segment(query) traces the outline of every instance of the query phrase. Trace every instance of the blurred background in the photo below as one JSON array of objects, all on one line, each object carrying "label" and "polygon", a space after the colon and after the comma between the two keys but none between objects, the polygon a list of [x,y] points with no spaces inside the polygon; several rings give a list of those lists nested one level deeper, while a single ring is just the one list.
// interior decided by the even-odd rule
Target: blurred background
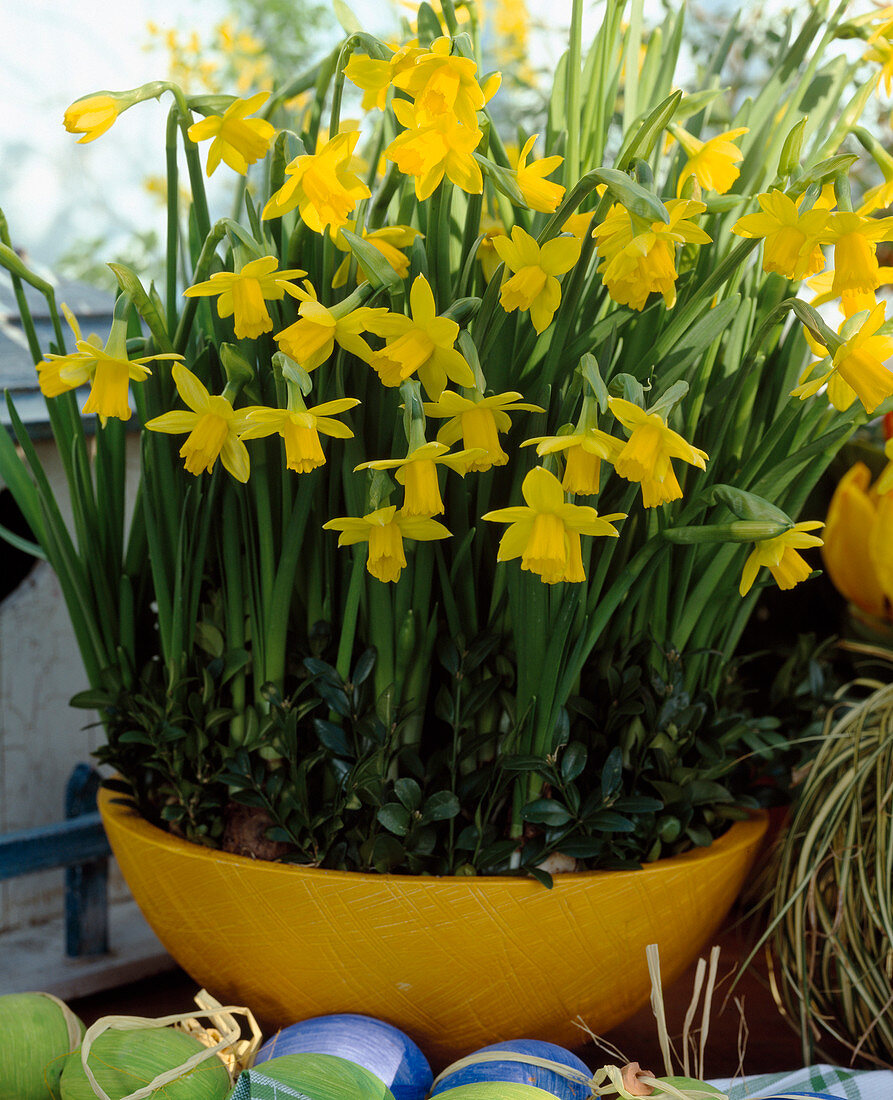
[{"label": "blurred background", "polygon": [[[27,4],[5,3],[0,51],[0,96],[6,105],[0,137],[0,202],[17,248],[58,276],[79,279],[110,289],[115,285],[104,262],[119,259],[150,276],[163,230],[165,101],[140,104],[116,123],[113,134],[83,146],[63,129],[62,116],[70,102],[96,91],[128,89],[155,79],[173,79],[189,92],[218,91],[243,95],[269,87],[298,73],[333,47],[343,33],[332,13],[332,5],[309,0],[132,0],[126,5],[94,0],[34,0]],[[484,0],[479,5],[487,69],[499,68],[533,126],[565,41],[572,0]],[[725,0],[693,6],[686,52],[693,77],[698,57],[726,27],[733,6]],[[351,0],[350,6],[365,30],[394,38],[414,15],[413,5],[398,0]],[[750,3],[746,20],[752,34],[769,25],[772,9]],[[218,172],[210,192],[226,210],[226,172]],[[661,0],[646,0],[645,13],[654,26],[664,21]],[[592,31],[599,24],[599,4],[587,4],[586,18]],[[739,61],[743,77],[750,64],[742,42]]]}]

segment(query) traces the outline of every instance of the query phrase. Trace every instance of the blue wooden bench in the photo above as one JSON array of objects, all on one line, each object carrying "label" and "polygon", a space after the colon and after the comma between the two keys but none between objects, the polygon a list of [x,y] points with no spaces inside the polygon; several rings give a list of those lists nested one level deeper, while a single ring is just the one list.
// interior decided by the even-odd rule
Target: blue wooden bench
[{"label": "blue wooden bench", "polygon": [[89,764],[77,764],[66,786],[65,820],[54,824],[0,835],[0,882],[38,871],[65,867],[65,904],[66,954],[71,957],[97,956],[108,952],[108,858],[110,850],[96,805],[100,776]]}]

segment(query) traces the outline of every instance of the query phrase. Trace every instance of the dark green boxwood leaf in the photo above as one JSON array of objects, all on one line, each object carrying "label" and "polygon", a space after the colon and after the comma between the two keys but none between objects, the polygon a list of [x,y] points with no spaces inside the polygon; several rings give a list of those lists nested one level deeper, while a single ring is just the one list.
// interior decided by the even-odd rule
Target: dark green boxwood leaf
[{"label": "dark green boxwood leaf", "polygon": [[409,831],[410,813],[404,806],[398,803],[387,803],[379,809],[376,816],[378,821],[391,832],[401,837],[406,835]]},{"label": "dark green boxwood leaf", "polygon": [[522,819],[532,823],[540,823],[558,826],[566,824],[572,820],[572,816],[562,804],[553,799],[541,798],[528,803],[522,810]]},{"label": "dark green boxwood leaf", "polygon": [[422,793],[418,783],[414,779],[408,778],[400,778],[394,782],[394,792],[405,809],[411,812],[416,810],[420,807],[422,800]]},{"label": "dark green boxwood leaf", "polygon": [[562,753],[560,769],[562,777],[567,783],[579,778],[586,766],[588,755],[586,747],[577,740],[568,744]]},{"label": "dark green boxwood leaf", "polygon": [[612,811],[604,810],[587,819],[587,825],[594,830],[615,833],[630,833],[635,831],[635,824],[632,820]]},{"label": "dark green boxwood leaf", "polygon": [[459,814],[461,807],[459,800],[452,792],[442,791],[434,794],[426,800],[422,812],[422,821],[426,822],[438,820],[450,820]]}]

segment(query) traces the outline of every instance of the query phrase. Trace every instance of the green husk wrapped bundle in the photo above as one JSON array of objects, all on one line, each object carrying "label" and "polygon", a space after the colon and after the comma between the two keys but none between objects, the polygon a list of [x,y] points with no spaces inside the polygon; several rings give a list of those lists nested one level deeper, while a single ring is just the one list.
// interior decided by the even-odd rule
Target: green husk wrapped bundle
[{"label": "green husk wrapped bundle", "polygon": [[107,1029],[93,1037],[87,1055],[87,1063],[101,1092],[94,1089],[84,1069],[81,1050],[76,1051],[66,1060],[61,1079],[61,1100],[140,1100],[144,1097],[162,1097],[166,1100],[225,1100],[231,1089],[230,1075],[222,1061],[197,1039],[180,1031],[165,1027],[145,1027],[132,1030]]},{"label": "green husk wrapped bundle", "polygon": [[365,1068],[338,1056],[323,1054],[299,1053],[279,1057],[263,1063],[260,1067],[242,1072],[230,1100],[281,1100],[285,1097],[299,1097],[303,1100],[393,1100],[393,1094],[381,1080]]},{"label": "green husk wrapped bundle", "polygon": [[3,1037],[3,1055],[0,1059],[0,1100],[59,1100],[59,1081],[64,1063],[69,1053],[79,1046],[84,1030],[83,1022],[60,1000],[48,993],[29,992],[0,996],[0,1033]]}]

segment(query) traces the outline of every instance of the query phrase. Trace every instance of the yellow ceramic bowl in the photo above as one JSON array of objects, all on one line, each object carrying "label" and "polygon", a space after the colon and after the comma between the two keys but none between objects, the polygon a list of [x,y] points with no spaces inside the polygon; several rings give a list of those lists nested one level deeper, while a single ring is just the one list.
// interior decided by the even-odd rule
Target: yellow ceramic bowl
[{"label": "yellow ceramic bowl", "polygon": [[598,1034],[625,1020],[647,1001],[650,990],[644,947],[658,942],[665,984],[680,974],[718,929],[746,878],[766,828],[765,814],[737,824],[712,845],[635,871],[582,872],[556,876],[552,891],[530,879],[506,877],[423,877],[328,871],[253,860],[197,846],[157,829],[103,790],[99,801],[109,840],[134,897],[165,947],[194,980],[224,1002],[248,1005],[268,1028],[323,1014],[352,1011],[378,1017],[407,1031],[436,1065],[497,1041],[525,1037],[578,1046],[582,1035],[573,1022],[579,1016]]}]

